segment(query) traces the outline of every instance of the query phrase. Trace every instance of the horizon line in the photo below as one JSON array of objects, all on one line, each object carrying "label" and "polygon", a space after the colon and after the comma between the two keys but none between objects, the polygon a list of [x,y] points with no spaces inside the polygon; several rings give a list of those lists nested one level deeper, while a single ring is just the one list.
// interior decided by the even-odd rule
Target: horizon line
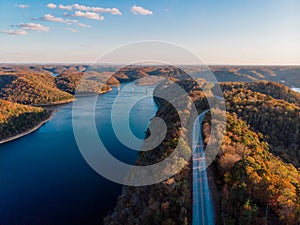
[{"label": "horizon line", "polygon": [[[59,65],[98,65],[117,66],[131,66],[135,65],[146,66],[161,66],[164,64],[132,64],[112,63],[101,63],[81,62],[0,62],[0,65],[7,64],[29,65],[52,65],[50,64]],[[300,62],[299,64],[250,64],[235,64],[221,63],[201,64],[196,64],[190,63],[192,64],[183,63],[185,64],[176,63],[171,65],[184,66],[279,66],[277,67],[284,66],[300,66]],[[166,64],[166,66],[172,66],[167,64]]]}]

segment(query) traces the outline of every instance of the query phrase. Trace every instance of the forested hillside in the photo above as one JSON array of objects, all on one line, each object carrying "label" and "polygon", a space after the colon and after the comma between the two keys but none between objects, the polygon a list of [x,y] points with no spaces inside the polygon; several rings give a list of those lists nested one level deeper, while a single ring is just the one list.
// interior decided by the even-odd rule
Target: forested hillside
[{"label": "forested hillside", "polygon": [[29,105],[36,105],[55,104],[72,100],[73,96],[67,93],[60,90],[55,86],[54,79],[52,76],[45,74],[30,74],[12,75],[0,75],[0,98],[6,100],[17,103]]},{"label": "forested hillside", "polygon": [[248,89],[254,92],[258,92],[269,96],[275,99],[279,99],[284,100],[290,103],[297,104],[295,105],[300,106],[300,93],[294,91],[290,88],[288,87],[283,84],[274,82],[266,81],[258,81],[256,82],[243,83],[241,82],[233,82],[221,83],[221,87],[223,91],[231,91],[233,90],[242,88],[243,89]]},{"label": "forested hillside", "polygon": [[[299,103],[299,95],[281,84],[264,82],[248,83],[221,83],[226,103],[227,112],[227,122],[226,135],[223,141],[222,147],[217,158],[212,166],[214,179],[219,188],[219,196],[214,193],[214,197],[218,196],[220,204],[217,208],[220,215],[219,222],[225,224],[298,224],[300,220],[300,173],[295,167],[299,167],[299,140],[300,110],[298,106],[293,103]],[[208,108],[208,104],[203,94],[196,97],[196,105],[203,109]],[[203,127],[204,140],[207,144],[209,139],[210,129],[209,118]]]},{"label": "forested hillside", "polygon": [[83,72],[69,71],[65,71],[58,75],[55,79],[55,83],[57,87],[61,90],[71,94],[74,95],[75,93],[78,94],[96,94],[110,91],[111,89],[108,85],[117,85],[120,83],[113,77],[107,80],[106,82],[104,74],[94,73],[88,73],[88,72],[83,76]]},{"label": "forested hillside", "polygon": [[[300,221],[300,175],[296,168],[290,164],[286,164],[270,153],[268,143],[263,141],[263,136],[251,130],[251,128],[234,113],[228,113],[227,118],[227,128],[225,137],[219,154],[212,166],[216,166],[214,177],[214,181],[218,184],[220,200],[219,204],[219,220],[220,224],[279,224],[292,224],[297,225]],[[210,126],[208,121],[204,125],[204,131],[205,143],[209,138]]]},{"label": "forested hillside", "polygon": [[[262,93],[253,91],[237,86],[230,90],[224,90],[224,96],[227,101],[226,105],[227,111],[236,113],[241,118],[249,124],[257,131],[263,133],[266,141],[270,144],[270,150],[287,162],[292,163],[297,167],[299,167],[300,157],[300,108],[294,104],[292,104],[280,99],[286,99],[292,102],[299,102],[300,100],[298,93],[293,92],[289,93],[285,91],[285,87],[281,88],[278,84],[277,88],[271,89],[267,88],[271,85],[266,85],[266,87],[261,89]],[[258,86],[263,86],[254,83],[249,87]],[[269,91],[269,95],[261,94]],[[279,99],[271,98],[273,96]],[[284,93],[281,96],[280,93]]]},{"label": "forested hillside", "polygon": [[[259,86],[267,85],[260,90],[268,95],[250,90],[254,84],[248,86],[243,83],[223,83],[224,95],[226,100],[227,114],[227,127],[220,152],[208,170],[210,183],[216,212],[216,224],[272,224],[279,225],[283,224],[294,225],[300,223],[300,172],[294,167],[298,165],[299,142],[299,107],[288,102],[298,102],[296,94],[280,84],[261,82]],[[106,225],[125,224],[191,224],[192,213],[191,204],[191,163],[176,175],[161,183],[145,187],[124,187],[123,192],[119,198],[115,211],[104,220]],[[156,116],[160,116],[169,124],[175,124],[174,128],[169,127],[167,136],[162,144],[153,151],[140,153],[138,164],[148,165],[168,157],[178,143],[178,134],[183,132],[180,125],[178,115],[171,106],[164,101],[160,101],[159,108]],[[178,82],[186,91],[190,91],[190,96],[193,100],[199,112],[208,109],[208,104],[206,98],[200,87],[194,82],[187,80]],[[210,119],[208,115],[203,125],[204,142],[208,143],[210,132]],[[177,164],[185,162],[178,160]],[[190,149],[187,144],[186,149]]]},{"label": "forested hillside", "polygon": [[31,129],[51,116],[52,111],[37,107],[28,106],[10,102],[0,99],[0,141],[2,140],[27,131]]}]

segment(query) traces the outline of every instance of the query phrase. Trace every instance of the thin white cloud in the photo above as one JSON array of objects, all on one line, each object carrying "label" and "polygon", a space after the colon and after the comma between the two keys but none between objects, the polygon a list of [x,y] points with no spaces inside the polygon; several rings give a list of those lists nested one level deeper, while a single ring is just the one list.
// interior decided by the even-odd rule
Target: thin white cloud
[{"label": "thin white cloud", "polygon": [[16,36],[17,35],[27,35],[28,34],[27,31],[23,30],[3,30],[5,31],[0,31],[0,33],[3,33]]},{"label": "thin white cloud", "polygon": [[22,29],[32,30],[41,31],[45,31],[47,32],[51,29],[48,27],[40,24],[32,23],[22,23],[19,25],[17,26]]},{"label": "thin white cloud", "polygon": [[82,5],[77,4],[73,4],[73,7],[78,10],[88,11],[92,11],[91,8],[93,7],[90,7]]},{"label": "thin white cloud", "polygon": [[42,19],[43,20],[48,21],[52,21],[57,22],[66,23],[64,19],[62,18],[56,17],[50,14],[47,14],[43,16]]},{"label": "thin white cloud", "polygon": [[24,8],[22,9],[26,8],[29,8],[31,6],[27,4],[16,4],[15,6],[19,8]]},{"label": "thin white cloud", "polygon": [[58,8],[60,9],[67,10],[72,10],[73,6],[72,8],[72,5],[64,5],[60,4]]},{"label": "thin white cloud", "polygon": [[[77,21],[78,22],[74,22],[73,24],[79,26],[80,27],[87,28],[91,28],[91,26]],[[65,17],[69,17],[67,18],[74,17],[76,16],[70,13],[67,12],[62,15]],[[66,19],[66,21],[71,21],[73,20]]]},{"label": "thin white cloud", "polygon": [[75,33],[79,32],[81,31],[71,28],[66,28],[66,29]]},{"label": "thin white cloud", "polygon": [[74,15],[76,17],[80,17],[96,20],[102,20],[105,18],[97,13],[92,12],[88,12],[76,11]]},{"label": "thin white cloud", "polygon": [[45,21],[49,21],[58,22],[62,23],[69,24],[69,25],[73,23],[78,23],[78,21],[77,20],[65,19],[58,17],[56,17],[51,14],[47,14],[45,15],[41,18],[41,19]]},{"label": "thin white cloud", "polygon": [[91,26],[86,24],[80,23],[78,23],[74,24],[80,27],[87,28],[91,28]]},{"label": "thin white cloud", "polygon": [[79,23],[78,22],[78,20],[67,19],[65,20],[67,24]]},{"label": "thin white cloud", "polygon": [[140,6],[137,6],[135,5],[131,7],[131,12],[135,14],[136,15],[140,14],[141,15],[152,15],[153,13],[153,12]]},{"label": "thin white cloud", "polygon": [[50,3],[46,5],[48,6],[47,7],[51,9],[55,9],[57,7],[56,4]]},{"label": "thin white cloud", "polygon": [[78,10],[85,11],[87,11],[99,13],[109,13],[113,15],[122,15],[122,14],[119,9],[115,8],[107,8],[95,7],[91,7],[77,4],[73,4],[73,7]]},{"label": "thin white cloud", "polygon": [[78,23],[78,21],[77,20],[67,19],[65,20],[67,24]]}]

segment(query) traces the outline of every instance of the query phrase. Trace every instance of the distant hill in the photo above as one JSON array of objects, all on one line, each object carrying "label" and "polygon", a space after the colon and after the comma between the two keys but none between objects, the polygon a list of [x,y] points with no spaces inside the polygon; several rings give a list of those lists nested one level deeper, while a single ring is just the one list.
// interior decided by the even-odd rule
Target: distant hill
[{"label": "distant hill", "polygon": [[55,83],[56,85],[59,89],[71,94],[74,95],[76,91],[76,89],[82,76],[82,73],[80,72],[70,72],[72,71],[66,72],[67,71],[63,72],[57,76],[55,78]]},{"label": "distant hill", "polygon": [[292,86],[300,87],[300,66],[220,66],[218,67],[213,67],[211,68],[213,72],[221,70],[229,70],[231,74],[231,79],[226,79],[226,74],[219,73],[218,72],[216,76],[219,82],[235,81],[242,82],[249,82],[263,80],[271,81],[280,83],[281,82],[291,87]]},{"label": "distant hill", "polygon": [[27,74],[9,75],[0,75],[0,98],[6,100],[17,103],[29,105],[34,105],[55,104],[64,102],[72,100],[73,96],[65,92],[60,90],[55,86],[54,79],[52,76],[45,74]]},{"label": "distant hill", "polygon": [[134,65],[130,66],[126,66],[116,71],[113,75],[115,77],[121,82],[125,82],[132,81],[142,78],[146,78],[150,76],[159,76],[164,77],[170,79],[185,79],[189,78],[188,74],[186,73],[182,70],[181,69],[174,66],[139,66]]},{"label": "distant hill", "polygon": [[170,79],[176,80],[187,79],[190,75],[199,77],[205,79],[209,81],[213,81],[211,78],[211,71],[219,82],[248,82],[261,81],[265,80],[280,83],[284,83],[291,87],[293,86],[300,87],[300,66],[210,66],[208,71],[208,67],[198,66],[190,66],[186,65],[177,67],[169,65],[161,66],[144,66],[133,65],[120,68],[116,67],[113,75],[121,82],[126,82],[135,80],[141,78],[152,76],[161,76]]},{"label": "distant hill", "polygon": [[[178,67],[170,65],[130,65],[126,66],[116,65],[90,65],[92,66],[78,64],[70,65],[28,65],[0,64],[0,74],[4,74],[8,75],[15,74],[22,74],[27,73],[36,74],[59,75],[66,72],[69,73],[81,73],[91,71],[97,72],[98,74],[102,76],[109,73],[120,82],[124,82],[136,80],[136,79],[149,76],[162,76],[174,79],[183,79],[187,78],[188,74],[193,75],[198,75],[209,80],[210,74],[206,67],[200,66],[195,66],[183,65]],[[280,83],[281,82],[291,87],[291,86],[300,87],[300,66],[231,66],[213,65],[208,67],[212,71],[219,82],[250,82],[264,80],[276,82]]]},{"label": "distant hill", "polygon": [[95,72],[91,73],[88,72],[84,74],[84,77],[82,72],[70,71],[68,70],[63,72],[55,78],[55,83],[57,87],[61,90],[69,93],[73,95],[76,93],[77,94],[94,94],[103,93],[111,90],[111,89],[108,85],[117,85],[120,83],[113,77],[109,78],[106,82],[105,78],[106,78],[105,74]]},{"label": "distant hill", "polygon": [[37,107],[28,106],[10,102],[0,99],[0,141],[7,138],[20,134],[29,130],[33,128],[50,117],[52,111]]}]

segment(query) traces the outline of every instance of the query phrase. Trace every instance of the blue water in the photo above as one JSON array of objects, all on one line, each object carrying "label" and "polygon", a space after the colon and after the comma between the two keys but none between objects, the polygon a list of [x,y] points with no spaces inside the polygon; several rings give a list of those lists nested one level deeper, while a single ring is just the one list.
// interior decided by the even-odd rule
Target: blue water
[{"label": "blue water", "polygon": [[[122,187],[105,179],[93,171],[86,163],[80,154],[74,139],[72,127],[72,104],[58,106],[52,119],[37,131],[18,140],[0,145],[0,225],[7,225],[78,225],[85,225],[102,224],[102,220],[110,210],[113,210]],[[102,133],[101,137],[106,146],[115,157],[127,163],[135,163],[137,152],[126,148],[117,140],[111,127],[110,114],[112,103],[118,92],[116,87],[113,91],[100,96],[96,109],[96,117],[97,129]],[[157,109],[151,96],[135,105],[130,115],[131,130],[138,136],[143,138],[150,119],[154,116]],[[151,87],[135,87],[135,92],[130,94],[144,94],[146,89],[151,90]],[[82,109],[82,117],[76,119],[83,120],[89,112]],[[89,97],[85,97],[78,100],[89,103]]]},{"label": "blue water", "polygon": [[293,90],[300,93],[300,88],[294,88],[296,87],[292,88],[292,90]]}]

